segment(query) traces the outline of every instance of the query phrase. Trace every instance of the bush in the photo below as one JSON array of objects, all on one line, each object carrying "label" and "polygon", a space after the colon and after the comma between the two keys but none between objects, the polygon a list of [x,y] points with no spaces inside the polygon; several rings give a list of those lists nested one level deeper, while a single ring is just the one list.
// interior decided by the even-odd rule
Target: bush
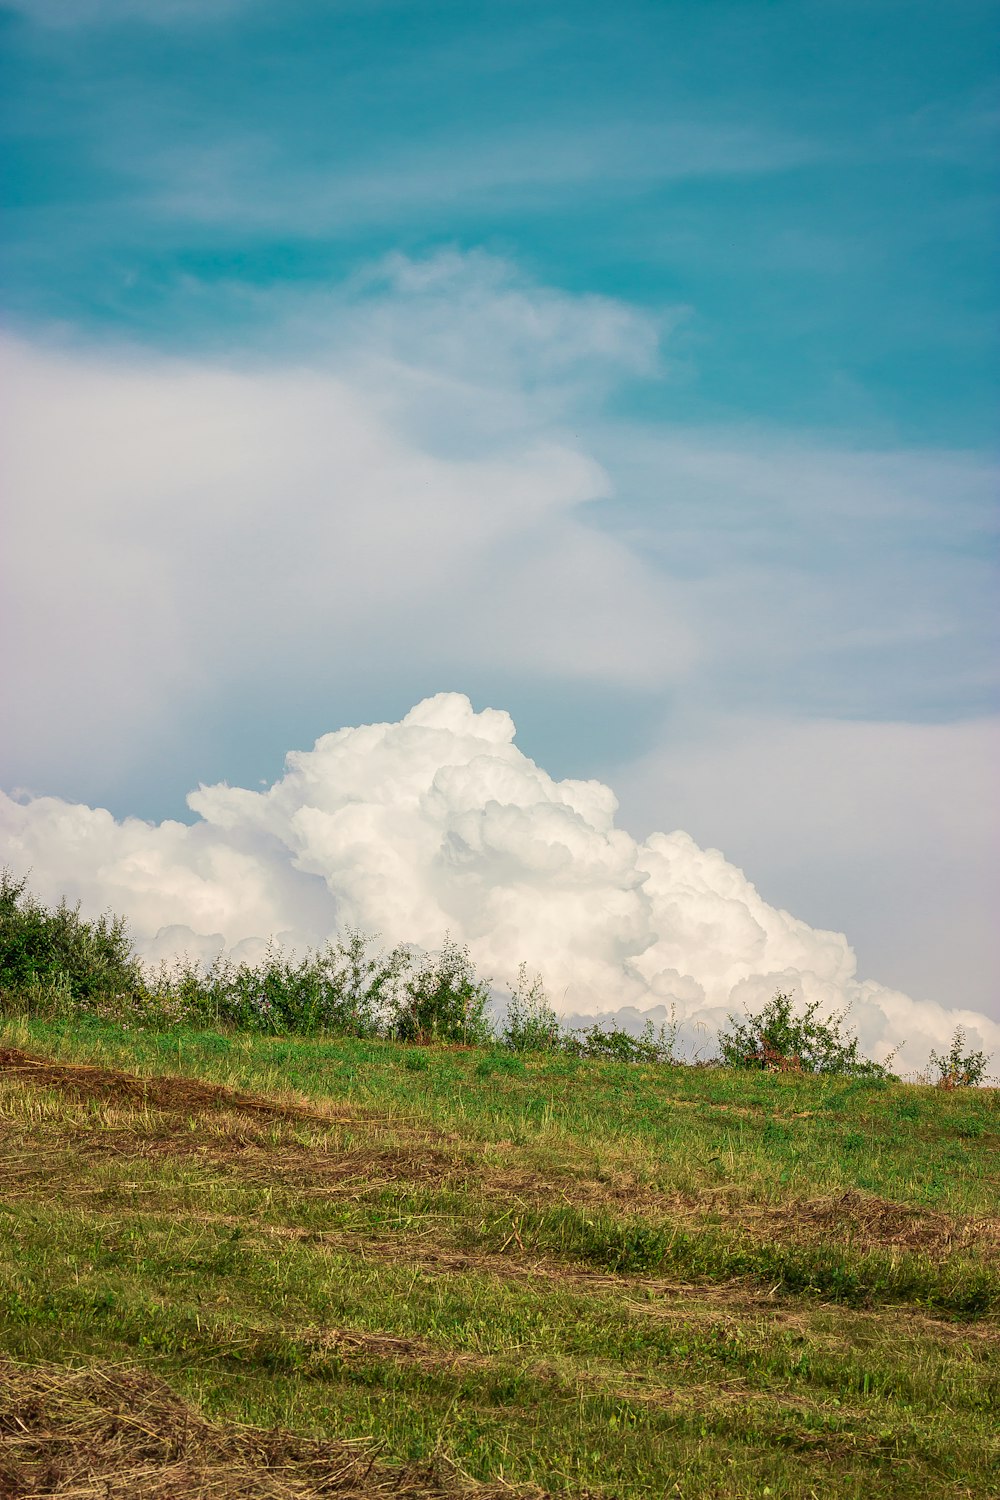
[{"label": "bush", "polygon": [[596,1058],[632,1063],[663,1063],[672,1061],[675,1041],[674,1028],[661,1027],[656,1032],[651,1022],[647,1022],[640,1036],[636,1037],[618,1027],[613,1021],[609,1027],[599,1023],[591,1027],[581,1029],[564,1037],[561,1043],[563,1050],[577,1057]]},{"label": "bush", "polygon": [[0,875],[0,992],[16,992],[56,1009],[76,1003],[89,1003],[101,998],[133,997],[143,990],[142,970],[133,955],[124,919],[106,914],[94,921],[81,919],[79,904],[71,908],[64,900],[51,912],[27,892],[27,879],[16,880],[7,868]]},{"label": "bush", "polygon": [[395,999],[395,1010],[391,1030],[396,1039],[409,1042],[441,1042],[487,1046],[494,1038],[488,1013],[490,984],[478,978],[467,948],[458,945],[446,937],[439,954],[426,956],[404,981]]},{"label": "bush", "polygon": [[381,1035],[410,960],[407,950],[396,948],[385,954],[374,948],[375,939],[352,930],[320,951],[297,959],[271,948],[259,964],[235,963],[222,958],[205,968],[184,958],[171,966],[162,966],[152,980],[152,999],[165,1014],[203,1024],[223,1024],[259,1032],[323,1033],[370,1038]]},{"label": "bush", "polygon": [[352,929],[320,951],[297,958],[273,948],[256,964],[220,958],[206,965],[185,957],[149,973],[133,955],[124,919],[107,915],[89,923],[64,901],[52,912],[27,892],[27,880],[0,874],[0,992],[6,1012],[53,1015],[92,1014],[147,1028],[227,1026],[256,1032],[347,1035],[365,1038],[392,1036],[404,1040],[490,1044],[495,1040],[488,1013],[490,986],[478,978],[467,949],[446,939],[440,954],[417,963],[408,947],[379,951],[375,939]]},{"label": "bush", "polygon": [[403,946],[396,946],[386,953],[375,949],[377,939],[350,928],[345,936],[326,946],[321,957],[328,990],[327,1028],[332,1031],[356,1036],[373,1037],[381,1035],[387,1019],[396,1011],[401,987],[412,962],[409,950]]},{"label": "bush", "polygon": [[989,1056],[983,1051],[963,1051],[966,1040],[965,1029],[960,1026],[954,1032],[949,1050],[945,1055],[932,1051],[930,1055],[930,1066],[938,1075],[935,1081],[938,1087],[949,1089],[980,1086],[985,1078]]},{"label": "bush", "polygon": [[731,1028],[719,1033],[720,1062],[735,1068],[847,1075],[856,1077],[885,1078],[887,1067],[860,1056],[857,1037],[844,1032],[845,1012],[840,1012],[825,1022],[818,1019],[819,1002],[809,1003],[798,1016],[794,1013],[792,996],[778,991],[756,1015],[748,1013],[742,1022],[731,1014],[727,1017]]},{"label": "bush", "polygon": [[515,1053],[553,1050],[561,1044],[561,1024],[546,998],[541,976],[537,974],[529,984],[526,964],[520,964],[517,982],[512,991],[503,1026],[499,1035],[500,1044]]}]

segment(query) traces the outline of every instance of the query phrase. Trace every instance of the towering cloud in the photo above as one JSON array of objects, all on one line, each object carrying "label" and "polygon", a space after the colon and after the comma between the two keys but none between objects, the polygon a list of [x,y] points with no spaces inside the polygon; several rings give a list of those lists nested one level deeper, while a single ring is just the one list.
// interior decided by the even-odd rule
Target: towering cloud
[{"label": "towering cloud", "polygon": [[516,747],[510,715],[490,708],[477,713],[462,694],[440,694],[419,704],[398,723],[348,728],[321,737],[311,751],[288,753],[284,776],[266,791],[204,785],[188,797],[196,822],[151,824],[47,797],[20,803],[0,795],[0,831],[7,860],[49,901],[65,893],[92,912],[107,906],[128,915],[140,952],[153,959],[184,950],[202,957],[224,950],[252,954],[271,937],[299,947],[317,943],[348,924],[433,949],[447,932],[469,945],[477,964],[501,981],[511,978],[520,959],[540,971],[561,1013],[608,1014],[630,1007],[659,1016],[670,1006],[689,1026],[711,1032],[729,1010],[759,1003],[780,986],[832,1009],[850,1005],[865,1049],[878,1058],[903,1042],[902,1067],[916,1067],[962,1023],[976,1045],[1000,1049],[1000,1028],[983,1016],[920,1002],[857,976],[854,954],[843,935],[815,929],[766,903],[745,875],[715,850],[701,850],[685,832],[657,833],[640,843],[615,826],[616,798],[598,781],[555,781]]}]

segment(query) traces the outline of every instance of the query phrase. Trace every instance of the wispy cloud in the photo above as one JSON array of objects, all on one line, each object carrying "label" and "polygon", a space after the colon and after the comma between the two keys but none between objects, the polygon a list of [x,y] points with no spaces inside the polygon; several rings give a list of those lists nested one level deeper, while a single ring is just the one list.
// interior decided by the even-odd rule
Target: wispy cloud
[{"label": "wispy cloud", "polygon": [[[637,121],[597,127],[587,119],[527,129],[512,127],[464,143],[451,132],[445,137],[425,137],[417,144],[369,150],[366,162],[340,160],[332,144],[327,162],[306,164],[285,153],[272,136],[250,135],[204,145],[191,143],[131,162],[146,189],[145,206],[165,221],[185,220],[260,228],[277,225],[303,234],[327,234],[390,221],[397,224],[436,209],[495,217],[524,210],[550,212],[585,190],[610,202],[649,191],[658,184],[700,179],[759,176],[795,169],[822,158],[823,150],[807,139],[753,126],[731,126],[693,117],[669,123]],[[130,165],[124,141],[114,144],[111,158],[119,168]]]},{"label": "wispy cloud", "polygon": [[870,718],[940,719],[991,708],[997,687],[995,614],[991,606],[997,527],[995,499],[1000,473],[989,455],[942,450],[837,448],[817,435],[711,429],[621,426],[592,432],[592,449],[615,477],[617,499],[597,508],[602,523],[657,565],[686,604],[702,649],[703,669],[711,661],[722,696],[730,707],[766,706],[779,714],[789,702],[812,714]]},{"label": "wispy cloud", "polygon": [[[142,602],[145,637],[162,684],[199,682],[198,654],[224,652],[232,673],[255,650],[277,659],[302,627],[298,680],[317,669],[313,651],[358,612],[377,647],[402,612],[417,608],[421,627],[408,635],[407,655],[456,670],[503,661],[512,669],[660,689],[698,659],[701,698],[865,717],[951,717],[987,700],[994,682],[985,547],[994,534],[995,467],[977,456],[943,452],[865,452],[730,430],[639,426],[602,415],[602,401],[622,377],[658,376],[670,358],[671,316],[657,318],[608,297],[573,296],[532,283],[502,259],[449,251],[421,261],[389,256],[330,295],[283,296],[255,357],[174,360],[141,354],[50,353],[23,343],[7,346],[17,417],[8,456],[9,490],[28,556],[44,546],[48,560],[30,612],[40,641],[60,636],[63,611],[92,623],[70,633],[84,655],[104,638],[142,639],[126,621]],[[276,561],[303,583],[292,606],[266,586]],[[76,567],[79,549],[94,553],[90,571]],[[66,692],[84,678],[68,660]],[[11,599],[22,596],[23,570],[10,580]],[[169,713],[174,691],[160,693],[161,713]],[[235,638],[221,623],[242,620]]]},{"label": "wispy cloud", "polygon": [[[649,357],[656,337],[624,309],[583,298],[580,305],[503,281],[488,292],[494,268],[479,266],[486,282],[476,293],[476,267],[452,272],[451,334],[440,323],[425,384],[393,349],[397,332],[414,358],[426,309],[413,305],[417,328],[404,335],[374,307],[375,342],[364,344],[365,318],[340,326],[344,344],[310,367],[292,358],[243,368],[130,354],[60,353],[9,340],[3,353],[13,392],[5,476],[17,557],[4,589],[11,625],[32,649],[6,658],[9,699],[29,708],[8,741],[8,776],[38,775],[58,752],[60,722],[73,716],[77,764],[105,759],[112,720],[115,742],[147,743],[223,678],[231,684],[278,675],[303,691],[326,692],[358,670],[462,673],[491,667],[652,688],[688,668],[692,640],[639,557],[589,527],[580,504],[607,491],[609,478],[582,446],[550,422],[493,424],[488,413],[455,443],[447,430],[458,411],[526,401],[524,369],[545,333],[534,384],[574,378],[595,362]],[[467,319],[491,336],[491,359],[481,385],[468,383]],[[446,301],[437,267],[412,272],[443,316]],[[114,652],[116,671],[94,670]],[[52,693],[36,692],[44,675]]]}]

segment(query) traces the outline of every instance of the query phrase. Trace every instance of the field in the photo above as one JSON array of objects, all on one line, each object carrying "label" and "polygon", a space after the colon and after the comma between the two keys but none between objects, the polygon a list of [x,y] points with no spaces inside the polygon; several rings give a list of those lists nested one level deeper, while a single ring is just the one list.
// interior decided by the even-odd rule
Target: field
[{"label": "field", "polygon": [[128,1031],[110,1022],[16,1020],[0,1029],[0,1496],[228,1496],[561,1494],[599,1496],[984,1496],[997,1492],[1000,1376],[1000,1093],[984,1089],[938,1089],[874,1080],[634,1064],[374,1041]]}]

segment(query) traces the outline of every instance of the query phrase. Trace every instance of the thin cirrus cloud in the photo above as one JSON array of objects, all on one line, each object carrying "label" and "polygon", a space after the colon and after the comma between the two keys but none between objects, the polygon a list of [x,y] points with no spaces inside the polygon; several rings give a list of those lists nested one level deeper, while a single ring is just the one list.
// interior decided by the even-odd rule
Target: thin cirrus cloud
[{"label": "thin cirrus cloud", "polygon": [[703,654],[717,665],[720,706],[753,714],[768,706],[784,717],[789,707],[821,717],[932,721],[991,711],[997,687],[996,622],[992,607],[998,467],[989,454],[924,448],[857,450],[804,434],[662,427],[658,432],[624,424],[603,434],[597,450],[618,484],[618,498],[597,508],[600,520],[648,558],[653,558],[685,597]]},{"label": "thin cirrus cloud", "polygon": [[[500,216],[526,208],[554,210],[557,204],[585,190],[612,201],[666,183],[706,178],[755,176],[787,171],[826,159],[829,151],[802,137],[749,125],[724,125],[691,117],[666,124],[638,121],[606,127],[581,124],[479,135],[474,144],[457,142],[452,134],[373,152],[362,169],[331,156],[326,163],[305,165],[287,157],[273,139],[248,134],[206,146],[192,144],[168,149],[135,163],[146,185],[144,206],[159,219],[172,224],[194,221],[257,229],[280,226],[302,234],[321,234],[403,220],[442,206],[476,215]],[[126,170],[130,161],[124,142],[115,142],[110,160]]]},{"label": "thin cirrus cloud", "polygon": [[758,1004],[779,986],[830,1012],[849,1007],[866,1050],[881,1059],[903,1047],[902,1068],[920,1068],[961,1022],[974,1045],[1000,1046],[1000,1026],[967,1009],[948,1010],[858,978],[854,953],[841,934],[816,929],[764,901],[742,872],[715,850],[699,848],[686,833],[655,833],[639,843],[615,825],[616,799],[599,781],[554,780],[513,744],[514,726],[508,714],[490,708],[477,713],[462,694],[440,694],[415,706],[401,721],[342,730],[322,736],[311,751],[289,753],[284,775],[265,791],[205,785],[188,797],[196,823],[116,821],[106,812],[46,797],[19,804],[0,794],[0,823],[6,847],[47,898],[68,889],[92,910],[107,904],[129,916],[141,951],[151,961],[183,951],[204,959],[223,951],[253,958],[273,936],[296,948],[321,942],[343,926],[380,931],[386,940],[433,948],[450,932],[496,980],[509,982],[518,957],[541,971],[562,1014],[598,1012],[683,1021],[688,1045],[707,1045],[728,1011]]}]

